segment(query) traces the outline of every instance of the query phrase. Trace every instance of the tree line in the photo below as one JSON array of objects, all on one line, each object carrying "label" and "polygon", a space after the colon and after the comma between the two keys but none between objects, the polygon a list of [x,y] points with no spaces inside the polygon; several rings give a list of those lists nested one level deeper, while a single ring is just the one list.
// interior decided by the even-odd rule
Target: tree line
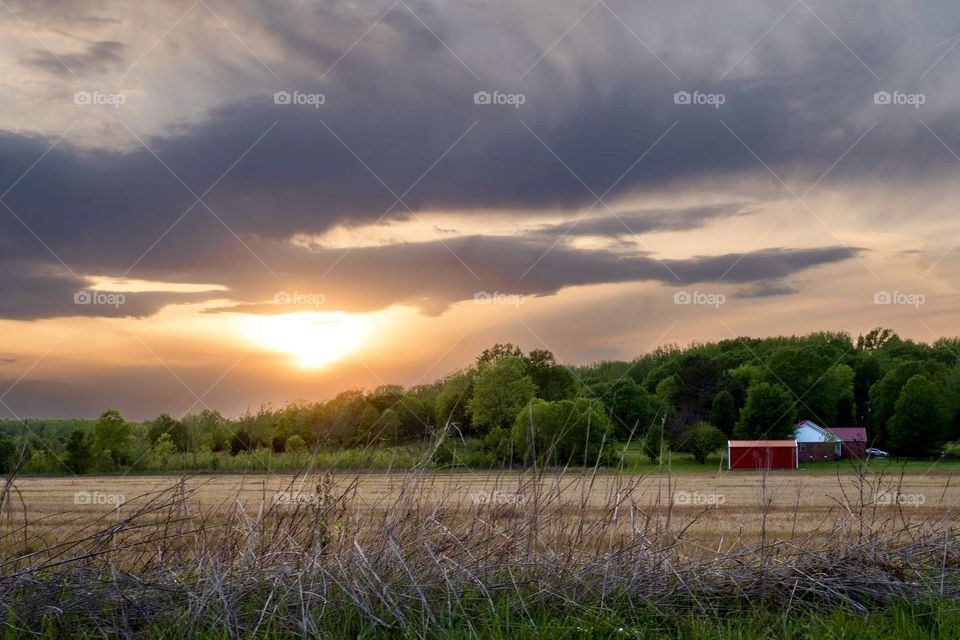
[{"label": "tree line", "polygon": [[[902,339],[889,329],[877,329],[854,340],[844,332],[820,332],[802,336],[736,339],[659,348],[630,361],[607,361],[585,366],[562,366],[548,350],[523,351],[512,344],[497,344],[483,351],[471,365],[431,384],[408,387],[387,385],[368,391],[353,388],[323,402],[292,402],[280,408],[267,406],[232,419],[210,409],[176,418],[166,413],[143,423],[130,422],[116,409],[107,410],[95,420],[27,420],[24,471],[38,473],[176,469],[187,453],[204,468],[216,469],[227,461],[255,455],[300,459],[320,451],[423,445],[438,465],[492,466],[538,464],[611,464],[628,443],[636,443],[655,462],[667,451],[688,452],[701,462],[731,439],[791,439],[798,420],[809,419],[828,427],[865,426],[870,444],[904,456],[930,456],[960,437],[960,338],[941,339],[931,344]],[[20,421],[0,420],[0,468],[7,469],[18,455]]]}]

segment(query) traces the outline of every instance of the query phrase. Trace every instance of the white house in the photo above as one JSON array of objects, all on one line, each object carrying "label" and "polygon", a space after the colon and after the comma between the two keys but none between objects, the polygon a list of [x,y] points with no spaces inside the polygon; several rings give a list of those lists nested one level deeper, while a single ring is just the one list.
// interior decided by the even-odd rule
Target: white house
[{"label": "white house", "polygon": [[798,446],[798,456],[801,461],[819,461],[840,459],[842,452],[842,442],[838,436],[810,420],[805,420],[798,423],[794,436]]}]

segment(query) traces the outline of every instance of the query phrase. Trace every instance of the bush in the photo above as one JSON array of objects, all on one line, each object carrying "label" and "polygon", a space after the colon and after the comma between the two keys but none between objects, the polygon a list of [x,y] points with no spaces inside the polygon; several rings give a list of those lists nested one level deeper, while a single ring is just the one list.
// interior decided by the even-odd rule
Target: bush
[{"label": "bush", "polygon": [[308,449],[305,441],[300,435],[291,435],[286,441],[284,450],[289,453],[303,453]]},{"label": "bush", "polygon": [[705,464],[708,456],[724,446],[726,442],[726,436],[718,427],[706,422],[699,422],[690,429],[687,435],[687,439],[686,448],[693,454],[695,459],[701,464]]},{"label": "bush", "polygon": [[650,460],[654,464],[658,463],[667,451],[667,445],[663,433],[663,428],[655,424],[650,426],[645,435],[642,444],[644,453]]},{"label": "bush", "polygon": [[452,438],[447,438],[435,449],[432,461],[439,468],[453,468],[457,467],[474,468],[490,468],[497,466],[498,460],[495,453],[491,452],[485,441],[480,439],[470,439],[463,441]]},{"label": "bush", "polygon": [[943,448],[943,457],[946,459],[960,459],[960,442],[952,442],[950,443],[946,443]]},{"label": "bush", "polygon": [[613,450],[612,426],[600,400],[589,398],[578,398],[574,400],[549,401],[535,400],[518,413],[513,429],[513,444],[516,452],[525,462],[534,460],[545,465],[582,464],[586,466],[608,462]]}]

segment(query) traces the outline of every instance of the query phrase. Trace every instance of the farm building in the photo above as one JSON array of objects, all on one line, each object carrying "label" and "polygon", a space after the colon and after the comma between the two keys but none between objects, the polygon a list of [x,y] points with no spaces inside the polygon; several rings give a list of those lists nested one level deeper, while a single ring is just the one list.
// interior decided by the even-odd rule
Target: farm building
[{"label": "farm building", "polygon": [[846,427],[830,428],[829,431],[838,437],[841,443],[841,458],[847,458],[862,459],[866,457],[867,439],[867,434],[865,428]]},{"label": "farm building", "polygon": [[798,456],[801,461],[826,461],[844,458],[863,458],[866,454],[866,430],[862,428],[836,428],[832,429],[823,427],[810,420],[804,420],[797,424],[795,436],[798,446]]},{"label": "farm building", "polygon": [[839,437],[810,420],[805,420],[798,423],[795,434],[795,439],[798,446],[798,459],[806,462],[835,460],[841,457],[842,449]]},{"label": "farm building", "polygon": [[797,442],[794,440],[730,440],[728,444],[728,469],[797,469],[799,464]]}]

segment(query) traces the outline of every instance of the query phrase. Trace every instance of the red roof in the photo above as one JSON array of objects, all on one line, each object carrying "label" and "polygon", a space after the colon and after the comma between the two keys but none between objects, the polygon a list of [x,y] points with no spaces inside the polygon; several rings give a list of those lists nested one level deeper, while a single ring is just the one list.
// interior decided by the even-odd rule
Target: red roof
[{"label": "red roof", "polygon": [[866,428],[844,427],[839,428],[828,428],[829,431],[845,442],[866,442],[867,440]]},{"label": "red roof", "polygon": [[728,440],[728,446],[733,447],[797,447],[796,440]]}]

